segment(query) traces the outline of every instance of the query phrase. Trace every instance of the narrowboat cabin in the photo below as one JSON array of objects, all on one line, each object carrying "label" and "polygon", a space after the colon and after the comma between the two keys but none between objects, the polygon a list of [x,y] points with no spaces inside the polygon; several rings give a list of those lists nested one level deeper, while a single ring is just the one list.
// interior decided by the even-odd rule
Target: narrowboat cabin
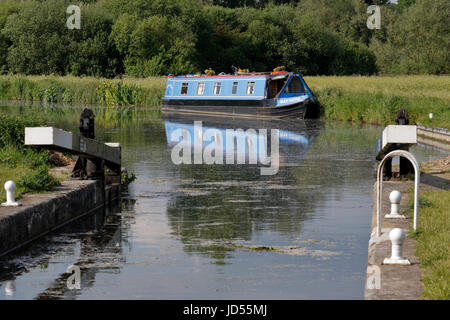
[{"label": "narrowboat cabin", "polygon": [[239,73],[232,75],[220,75],[214,76],[204,75],[168,76],[165,94],[162,105],[163,112],[168,112],[198,114],[232,117],[263,118],[304,118],[309,114],[315,113],[317,109],[314,97],[306,83],[300,74],[292,72],[279,71],[277,72],[247,73]]}]

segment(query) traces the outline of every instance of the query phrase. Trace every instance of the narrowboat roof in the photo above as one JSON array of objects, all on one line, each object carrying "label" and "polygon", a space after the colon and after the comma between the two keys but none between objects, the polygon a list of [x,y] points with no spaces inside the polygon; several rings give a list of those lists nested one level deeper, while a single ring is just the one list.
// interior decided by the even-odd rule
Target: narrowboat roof
[{"label": "narrowboat roof", "polygon": [[202,75],[192,74],[184,75],[180,76],[168,75],[168,78],[175,79],[192,79],[215,78],[238,78],[259,77],[263,77],[268,79],[271,78],[277,78],[286,77],[296,73],[292,72],[283,71],[281,72],[260,72],[248,73],[226,74],[212,75],[200,74]]}]

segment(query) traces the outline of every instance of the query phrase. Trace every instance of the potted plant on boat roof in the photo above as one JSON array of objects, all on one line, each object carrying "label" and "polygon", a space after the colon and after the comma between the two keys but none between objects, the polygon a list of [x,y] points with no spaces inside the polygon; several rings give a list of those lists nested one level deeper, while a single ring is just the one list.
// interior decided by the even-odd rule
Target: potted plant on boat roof
[{"label": "potted plant on boat roof", "polygon": [[274,71],[272,72],[281,72],[279,73],[284,72],[286,71],[286,67],[284,66],[278,66],[272,70]]},{"label": "potted plant on boat roof", "polygon": [[204,73],[210,76],[214,76],[215,75],[215,71],[210,68],[208,69],[207,69],[203,72],[206,72]]}]

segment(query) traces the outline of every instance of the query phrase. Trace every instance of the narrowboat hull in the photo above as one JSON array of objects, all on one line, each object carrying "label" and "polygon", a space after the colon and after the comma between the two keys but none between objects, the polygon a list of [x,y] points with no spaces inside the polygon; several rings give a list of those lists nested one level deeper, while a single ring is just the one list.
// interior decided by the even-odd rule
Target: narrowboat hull
[{"label": "narrowboat hull", "polygon": [[198,114],[228,117],[233,117],[266,119],[273,118],[273,119],[296,118],[304,119],[307,115],[312,113],[318,107],[309,99],[299,102],[282,106],[276,106],[275,101],[265,100],[189,100],[163,99],[162,108],[162,112],[175,113]]}]

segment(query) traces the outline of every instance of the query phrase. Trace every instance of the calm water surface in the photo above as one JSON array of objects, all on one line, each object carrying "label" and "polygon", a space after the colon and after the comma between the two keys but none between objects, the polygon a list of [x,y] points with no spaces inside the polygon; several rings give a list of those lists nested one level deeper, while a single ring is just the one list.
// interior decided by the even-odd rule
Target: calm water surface
[{"label": "calm water surface", "polygon": [[[227,128],[281,129],[285,138],[280,140],[280,170],[275,176],[260,176],[259,165],[174,165],[171,160],[170,130],[180,126],[188,128],[194,123],[192,119],[163,119],[154,112],[122,108],[119,113],[95,107],[98,140],[122,143],[123,166],[138,176],[117,206],[98,212],[40,240],[17,253],[0,259],[0,299],[294,299],[362,299],[367,261],[367,248],[369,239],[374,175],[374,144],[383,128],[335,123],[327,124],[319,121],[297,122],[293,124],[237,121],[226,123],[219,119],[204,123],[204,127]],[[38,114],[49,124],[69,130],[76,130],[80,108],[33,106],[3,106],[0,111],[25,115]],[[81,267],[81,290],[68,290],[66,283],[69,275],[66,271],[71,264]],[[441,151],[418,146],[411,150],[421,162],[446,156]]]}]

